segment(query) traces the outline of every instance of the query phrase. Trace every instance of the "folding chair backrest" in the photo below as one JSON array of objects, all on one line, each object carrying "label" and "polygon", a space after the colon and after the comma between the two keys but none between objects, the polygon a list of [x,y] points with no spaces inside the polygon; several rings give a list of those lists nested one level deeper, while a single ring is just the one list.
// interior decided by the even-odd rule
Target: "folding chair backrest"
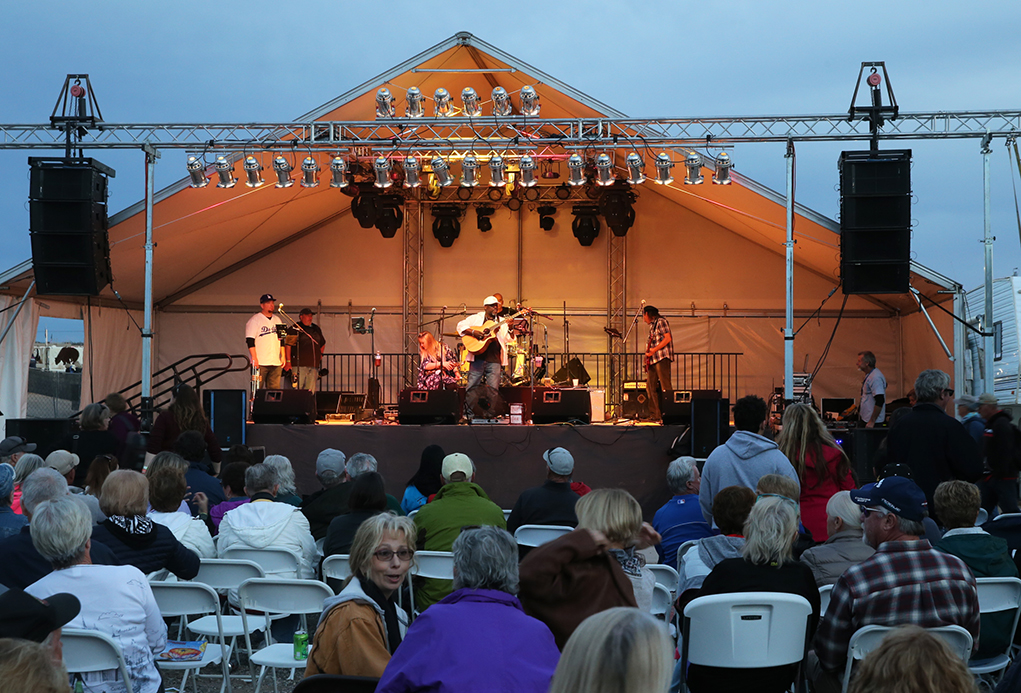
[{"label": "folding chair backrest", "polygon": [[257,611],[294,614],[316,613],[322,611],[324,599],[335,595],[329,586],[322,582],[314,580],[284,579],[278,578],[253,578],[242,583],[238,589],[239,599],[243,608]]},{"label": "folding chair backrest", "polygon": [[1018,619],[1021,614],[1021,579],[1010,577],[991,577],[989,578],[976,578],[980,613],[985,614],[1012,611],[1014,618],[1009,636],[1006,654],[1010,655],[1010,647],[1014,639],[1014,635],[1018,625]]},{"label": "folding chair backrest", "polygon": [[[892,626],[870,625],[858,629],[851,637],[848,647],[848,652],[842,687],[842,691],[846,693],[851,675],[852,667],[854,661],[863,659],[871,652],[880,646],[881,641],[895,628]],[[946,626],[926,629],[930,633],[944,639],[953,651],[966,662],[970,658],[972,647],[972,637],[967,630],[959,626]]]},{"label": "folding chair backrest", "polygon": [[299,561],[298,557],[286,550],[273,548],[257,549],[234,547],[224,552],[224,558],[250,560],[261,566],[266,574],[273,574],[278,576],[297,577]]},{"label": "folding chair backrest", "polygon": [[502,512],[504,516],[505,522],[509,520],[512,510],[508,509],[502,509]]},{"label": "folding chair backrest", "polygon": [[657,583],[654,587],[651,610],[652,615],[666,615],[669,611],[673,600],[671,593],[664,585]]},{"label": "folding chair backrest", "polygon": [[646,567],[650,569],[656,578],[656,583],[663,586],[673,595],[675,595],[679,585],[679,576],[677,571],[671,566],[664,564],[648,564]]},{"label": "folding chair backrest", "polygon": [[350,565],[350,556],[346,554],[336,554],[326,557],[322,565],[322,573],[324,578],[331,578],[339,580],[345,580],[352,572]]},{"label": "folding chair backrest", "polygon": [[165,582],[161,583],[153,583],[151,587],[154,597],[162,615],[168,618],[201,614],[215,614],[219,609],[219,597],[211,586],[198,582]]},{"label": "folding chair backrest", "polygon": [[199,572],[193,581],[207,585],[215,589],[234,589],[246,580],[257,577],[265,577],[265,572],[260,565],[253,561],[238,559],[207,559],[203,558],[200,562]]},{"label": "folding chair backrest", "polygon": [[825,614],[829,604],[831,597],[833,586],[834,585],[830,584],[819,587],[820,597],[820,615]]},{"label": "folding chair backrest", "polygon": [[132,693],[131,681],[121,649],[118,643],[104,633],[91,630],[64,628],[61,635],[64,664],[69,674],[95,672],[115,669],[119,670],[121,679],[126,688],[127,693]]},{"label": "folding chair backrest", "polygon": [[537,547],[554,540],[574,530],[568,526],[544,525],[522,525],[515,531],[514,536],[519,546],[533,547]]},{"label": "folding chair backrest", "polygon": [[687,651],[687,661],[695,664],[728,668],[752,668],[777,666],[801,662],[806,652],[808,620],[812,610],[808,601],[799,595],[767,592],[749,592],[705,596],[691,601],[684,609],[684,646]]},{"label": "folding chair backrest", "polygon": [[453,556],[451,552],[439,551],[416,551],[412,570],[415,575],[426,578],[453,579]]},{"label": "folding chair backrest", "polygon": [[681,544],[678,548],[676,556],[676,565],[680,567],[681,560],[685,553],[697,545],[699,540],[688,540]]}]

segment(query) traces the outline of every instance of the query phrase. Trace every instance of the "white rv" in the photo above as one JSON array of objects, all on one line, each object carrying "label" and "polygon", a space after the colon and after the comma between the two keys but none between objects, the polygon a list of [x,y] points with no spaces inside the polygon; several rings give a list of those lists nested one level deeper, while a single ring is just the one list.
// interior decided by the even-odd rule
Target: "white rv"
[{"label": "white rv", "polygon": [[[1006,408],[1010,408],[1016,418],[1021,409],[1021,335],[1018,328],[1021,311],[1021,277],[1013,276],[993,280],[993,314],[991,327],[994,333],[994,358],[993,362],[994,390],[999,402]],[[966,334],[965,378],[971,385],[970,391],[977,396],[983,392],[983,338],[976,330],[967,329]],[[970,326],[981,329],[988,324],[984,318],[985,287],[980,286],[967,292],[965,296],[965,318]]]}]

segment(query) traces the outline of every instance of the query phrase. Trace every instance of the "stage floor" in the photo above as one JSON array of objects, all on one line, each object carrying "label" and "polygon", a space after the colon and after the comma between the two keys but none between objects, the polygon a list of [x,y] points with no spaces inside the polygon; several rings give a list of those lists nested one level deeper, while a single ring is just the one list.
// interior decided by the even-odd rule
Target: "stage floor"
[{"label": "stage floor", "polygon": [[400,500],[407,482],[417,470],[422,450],[429,444],[438,444],[447,452],[463,452],[471,457],[477,466],[476,481],[501,508],[511,508],[522,490],[543,484],[547,470],[541,454],[551,447],[565,447],[575,458],[574,479],[595,488],[618,487],[628,490],[641,504],[647,521],[670,496],[665,483],[666,467],[673,458],[668,449],[685,428],[681,426],[618,424],[566,425],[468,425],[428,426],[373,424],[332,424],[298,425],[247,424],[247,446],[264,446],[267,454],[287,455],[295,469],[299,493],[307,494],[320,488],[315,477],[315,459],[321,450],[335,447],[349,456],[357,452],[371,453],[377,460],[389,492]]}]

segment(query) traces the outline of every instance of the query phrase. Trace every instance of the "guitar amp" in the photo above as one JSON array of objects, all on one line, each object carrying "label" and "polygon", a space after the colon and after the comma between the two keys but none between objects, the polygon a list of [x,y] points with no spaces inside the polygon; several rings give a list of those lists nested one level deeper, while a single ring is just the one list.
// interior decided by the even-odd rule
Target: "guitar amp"
[{"label": "guitar amp", "polygon": [[624,418],[631,419],[642,419],[650,417],[647,397],[646,384],[644,381],[626,381],[624,384],[622,410]]}]

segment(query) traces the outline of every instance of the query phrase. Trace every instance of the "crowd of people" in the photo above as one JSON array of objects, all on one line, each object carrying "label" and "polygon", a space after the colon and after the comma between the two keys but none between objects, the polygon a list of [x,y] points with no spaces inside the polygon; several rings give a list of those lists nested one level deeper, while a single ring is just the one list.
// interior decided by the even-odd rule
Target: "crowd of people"
[{"label": "crowd of people", "polygon": [[[779,433],[770,430],[765,401],[752,395],[734,403],[734,433],[703,462],[683,456],[666,465],[663,486],[673,495],[661,508],[644,508],[623,488],[595,488],[575,480],[576,457],[562,446],[542,453],[542,484],[522,491],[508,514],[490,499],[471,456],[430,444],[399,498],[389,494],[375,456],[326,448],[316,457],[317,490],[301,495],[290,459],[277,453],[258,463],[244,445],[221,451],[191,389],[181,388],[141,466],[120,465],[117,457],[137,423],[99,404],[87,408],[89,428],[43,459],[32,442],[11,436],[0,447],[0,679],[38,681],[34,690],[68,691],[59,645],[61,626],[101,630],[119,643],[135,690],[156,693],[166,687],[156,661],[169,636],[150,587],[151,581],[195,579],[203,559],[223,557],[232,549],[282,549],[295,557],[294,566],[267,576],[317,580],[326,556],[349,556],[350,577],[329,582],[335,593],[309,623],[310,646],[304,676],[339,674],[379,679],[377,691],[470,691],[495,687],[518,691],[667,691],[686,683],[690,691],[786,691],[804,674],[815,692],[840,691],[852,635],[866,624],[898,628],[855,671],[850,690],[974,690],[965,663],[923,629],[958,624],[972,635],[975,661],[1009,651],[1014,623],[1012,614],[980,614],[976,577],[1017,577],[1021,533],[1010,518],[976,526],[981,515],[1018,512],[1016,428],[991,396],[957,398],[962,422],[945,412],[953,397],[946,374],[925,370],[914,383],[918,403],[905,414],[869,415],[872,426],[892,420],[877,482],[864,484],[814,408],[801,403],[786,406]],[[805,662],[789,665],[732,669],[685,661],[670,618],[701,597],[747,592],[791,593],[807,601]],[[452,553],[453,580],[411,576],[418,550]],[[679,575],[673,608],[655,609],[656,563],[671,566]],[[527,524],[564,527],[559,537],[535,547],[519,546],[512,533]],[[115,670],[84,674],[85,690],[124,690]],[[297,619],[278,619],[270,637],[287,640],[298,626]],[[237,590],[224,593],[224,609],[238,608]],[[827,608],[821,608],[820,586],[831,590]],[[1004,683],[1021,676],[1012,668]]]}]

